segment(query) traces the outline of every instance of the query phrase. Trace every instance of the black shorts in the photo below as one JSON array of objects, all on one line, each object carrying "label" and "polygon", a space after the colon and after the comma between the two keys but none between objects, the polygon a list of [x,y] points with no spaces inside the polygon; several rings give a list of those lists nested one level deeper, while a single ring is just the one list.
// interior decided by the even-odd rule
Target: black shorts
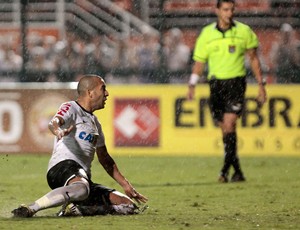
[{"label": "black shorts", "polygon": [[50,188],[53,189],[65,186],[72,179],[77,176],[84,177],[88,180],[90,188],[90,192],[89,196],[86,200],[79,202],[87,206],[94,205],[99,205],[110,204],[109,194],[115,190],[107,187],[100,184],[93,183],[89,175],[86,177],[79,171],[84,168],[76,162],[72,160],[66,160],[57,164],[50,169],[47,174],[47,181]]},{"label": "black shorts", "polygon": [[214,119],[218,121],[222,121],[224,113],[234,113],[238,115],[242,113],[244,105],[246,86],[246,77],[237,77],[237,78],[225,80],[220,80],[214,79],[209,81],[210,89],[210,96],[209,103],[212,115]]}]

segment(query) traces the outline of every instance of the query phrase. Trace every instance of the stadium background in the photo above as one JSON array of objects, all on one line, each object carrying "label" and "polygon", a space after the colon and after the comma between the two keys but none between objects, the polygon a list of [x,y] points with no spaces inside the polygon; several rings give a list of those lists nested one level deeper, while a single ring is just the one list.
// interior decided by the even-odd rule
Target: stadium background
[{"label": "stadium background", "polygon": [[[190,64],[183,70],[173,72],[166,67],[164,55],[160,55],[159,64],[151,76],[151,85],[147,85],[135,79],[142,74],[139,68],[120,68],[120,65],[108,66],[102,65],[96,66],[85,62],[85,68],[51,69],[40,69],[30,68],[30,63],[35,67],[31,45],[44,44],[47,39],[54,37],[57,45],[66,40],[75,42],[78,54],[74,60],[79,59],[80,51],[95,37],[104,37],[109,49],[123,40],[130,40],[131,47],[138,46],[141,38],[146,32],[152,34],[158,44],[163,48],[164,38],[173,27],[179,28],[182,32],[184,42],[192,51],[195,40],[203,26],[216,19],[213,12],[215,1],[178,0],[122,1],[95,0],[65,1],[60,0],[42,1],[23,1],[12,0],[0,2],[0,27],[1,45],[8,43],[11,50],[20,55],[22,62],[19,68],[1,69],[0,100],[0,153],[6,153],[51,152],[53,139],[47,131],[47,122],[60,103],[75,97],[74,84],[68,83],[77,80],[85,71],[101,74],[107,81],[110,95],[106,110],[97,112],[106,134],[106,142],[112,154],[165,154],[169,155],[188,154],[218,154],[222,152],[220,134],[212,122],[208,112],[206,101],[208,94],[207,87],[200,84],[196,100],[192,102],[184,101],[186,87],[183,83],[190,72]],[[260,54],[267,67],[263,69],[268,83],[267,89],[269,96],[268,103],[261,111],[254,100],[256,89],[250,77],[250,86],[247,93],[247,108],[241,120],[240,139],[239,146],[242,154],[251,154],[300,155],[300,128],[299,84],[277,84],[273,66],[268,57],[272,42],[278,39],[281,25],[286,22],[293,26],[298,36],[300,26],[299,13],[300,1],[260,0],[251,1],[239,1],[236,15],[236,19],[247,23],[255,30],[261,43]],[[170,80],[171,75],[183,80],[173,84]],[[163,53],[162,48],[158,52]]]}]

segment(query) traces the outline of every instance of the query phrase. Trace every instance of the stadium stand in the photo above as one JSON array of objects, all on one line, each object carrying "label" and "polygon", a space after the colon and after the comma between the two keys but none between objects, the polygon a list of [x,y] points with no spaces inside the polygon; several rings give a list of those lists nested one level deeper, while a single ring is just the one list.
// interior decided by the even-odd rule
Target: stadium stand
[{"label": "stadium stand", "polygon": [[[163,49],[164,45],[164,38],[172,28],[179,28],[182,32],[182,41],[192,50],[196,37],[203,26],[215,20],[213,10],[216,1],[206,0],[151,0],[147,1],[129,0],[41,0],[8,0],[0,2],[0,36],[2,51],[5,40],[18,57],[22,56],[20,46],[21,40],[20,29],[22,25],[22,6],[21,2],[26,3],[26,16],[27,42],[32,43],[36,46],[46,46],[46,41],[55,40],[55,47],[69,47],[68,41],[74,43],[72,47],[77,47],[77,54],[87,55],[96,46],[94,37],[102,40],[102,52],[107,53],[108,58],[102,65],[110,60],[124,56],[124,50],[128,49],[128,45],[132,46],[133,51],[142,41],[145,34],[153,34],[152,42],[158,42]],[[251,25],[257,33],[262,44],[261,57],[265,60],[266,66],[270,66],[267,61],[271,46],[270,38],[277,39],[280,26],[284,23],[289,23],[296,31],[299,37],[300,19],[300,0],[287,1],[279,0],[239,0],[237,9],[236,19]],[[135,75],[139,72],[136,61],[133,57],[132,65],[125,70],[118,70],[119,64],[109,65],[110,69],[94,70],[115,75],[115,80],[122,75]],[[10,79],[11,74],[0,67],[1,80],[21,80],[16,77]],[[79,73],[73,73],[61,81],[68,81],[74,79]],[[68,71],[68,69],[63,70],[55,65],[51,71],[57,75],[56,71]],[[42,49],[35,49],[35,54],[43,55]],[[38,37],[42,38],[43,42],[31,42]],[[32,55],[30,44],[28,44],[29,55]],[[91,68],[90,63],[85,63],[86,68]],[[40,81],[46,81],[47,77],[41,77]],[[164,68],[162,59],[160,68]],[[263,70],[272,72],[267,67]],[[26,81],[31,81],[35,79],[27,78]],[[158,79],[154,82],[165,82]],[[45,74],[50,77],[54,74]],[[134,54],[127,54],[125,55],[134,56]],[[33,57],[28,57],[30,62]],[[13,70],[23,69],[19,67]],[[159,74],[165,71],[159,70]],[[61,80],[59,76],[56,80]],[[76,69],[71,69],[76,72]]]}]

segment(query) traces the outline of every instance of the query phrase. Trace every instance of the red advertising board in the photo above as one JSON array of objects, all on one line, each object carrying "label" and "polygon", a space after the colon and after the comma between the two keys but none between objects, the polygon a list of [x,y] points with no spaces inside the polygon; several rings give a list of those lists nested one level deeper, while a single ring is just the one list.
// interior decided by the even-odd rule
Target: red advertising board
[{"label": "red advertising board", "polygon": [[129,146],[133,147],[136,146],[159,147],[160,131],[160,122],[159,99],[154,99],[140,98],[136,99],[116,98],[114,105],[114,144],[116,147]]}]

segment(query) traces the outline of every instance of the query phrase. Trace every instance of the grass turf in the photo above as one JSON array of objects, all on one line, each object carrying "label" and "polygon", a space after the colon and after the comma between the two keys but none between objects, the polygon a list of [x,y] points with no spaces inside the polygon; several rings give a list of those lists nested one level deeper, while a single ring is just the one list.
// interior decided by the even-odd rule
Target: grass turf
[{"label": "grass turf", "polygon": [[[0,229],[85,229],[206,229],[298,229],[300,225],[300,208],[299,204],[300,198],[300,176],[299,172],[300,158],[294,157],[240,157],[247,181],[243,183],[218,184],[217,180],[222,161],[221,157],[198,157],[118,156],[114,157],[121,171],[131,182],[137,190],[149,198],[149,209],[140,215],[128,216],[99,216],[93,217],[59,218],[54,215],[60,208],[53,208],[39,212],[35,217],[27,219],[12,218],[10,211],[22,203],[28,204],[48,192],[49,190],[45,177],[49,156],[41,155],[0,155]],[[92,170],[94,181],[122,191],[120,187],[108,176],[95,160]]]}]

